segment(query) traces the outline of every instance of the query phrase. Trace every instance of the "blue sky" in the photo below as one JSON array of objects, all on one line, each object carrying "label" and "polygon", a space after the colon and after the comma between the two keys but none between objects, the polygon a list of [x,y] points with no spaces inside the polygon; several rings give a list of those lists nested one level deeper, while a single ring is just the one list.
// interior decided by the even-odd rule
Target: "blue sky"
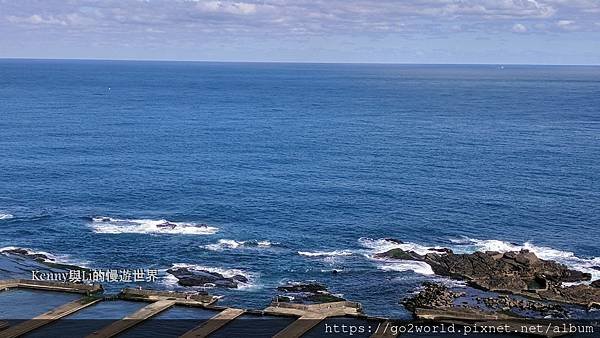
[{"label": "blue sky", "polygon": [[430,63],[515,63],[538,64],[600,64],[600,0],[272,0],[62,0],[0,0],[0,57],[192,60],[235,61],[342,62]]}]

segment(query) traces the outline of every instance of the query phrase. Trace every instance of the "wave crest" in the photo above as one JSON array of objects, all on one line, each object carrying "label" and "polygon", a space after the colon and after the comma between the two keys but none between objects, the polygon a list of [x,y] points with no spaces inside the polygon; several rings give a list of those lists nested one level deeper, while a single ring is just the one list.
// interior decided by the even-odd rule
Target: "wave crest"
[{"label": "wave crest", "polygon": [[345,256],[349,256],[353,255],[353,252],[345,250],[336,250],[332,251],[317,251],[313,252],[303,251],[298,251],[298,254],[302,256],[311,257],[328,257]]},{"label": "wave crest", "polygon": [[[533,253],[541,259],[555,261],[576,270],[592,274],[592,280],[600,279],[600,272],[598,268],[600,265],[600,257],[586,258],[577,257],[573,252],[560,250],[548,247],[538,246],[529,241],[522,244],[512,243],[500,240],[483,240],[464,237],[456,239],[450,239],[452,244],[447,247],[456,253],[467,253],[491,251],[504,252],[513,251],[528,250]],[[382,239],[360,238],[359,243],[364,247],[371,249],[365,256],[378,262],[378,267],[383,270],[390,271],[405,271],[410,270],[420,274],[431,275],[433,272],[428,264],[421,262],[398,260],[374,259],[373,255],[377,253],[381,253],[395,248],[399,248],[406,251],[413,251],[421,255],[429,253],[439,253],[432,249],[442,249],[440,246],[426,246],[409,242],[401,242],[389,239]]]},{"label": "wave crest", "polygon": [[171,222],[164,219],[157,220],[147,219],[118,219],[107,217],[94,217],[92,220],[92,227],[95,233],[118,234],[124,233],[157,234],[174,234],[197,235],[208,235],[215,234],[219,228],[209,226],[205,224],[178,222]]},{"label": "wave crest", "polygon": [[268,248],[276,244],[266,240],[260,241],[253,240],[243,241],[239,241],[228,239],[221,239],[216,243],[209,244],[202,246],[202,247],[208,250],[215,251],[219,251],[245,248],[243,249],[262,248]]},{"label": "wave crest", "polygon": [[455,244],[449,248],[458,253],[468,253],[476,251],[484,252],[489,251],[507,252],[510,251],[519,251],[524,249],[534,253],[538,257],[545,260],[555,261],[576,270],[592,274],[592,280],[600,279],[600,273],[597,269],[600,265],[600,257],[586,258],[577,257],[573,252],[560,250],[543,246],[538,246],[529,241],[522,244],[512,243],[499,240],[483,240],[463,237],[458,239],[451,239],[451,242]]},{"label": "wave crest", "polygon": [[0,213],[0,220],[7,220],[15,218],[13,217],[15,216],[9,213]]},{"label": "wave crest", "polygon": [[[232,269],[217,267],[211,267],[194,264],[182,263],[176,263],[171,266],[172,269],[181,268],[186,268],[190,270],[202,271],[206,271],[220,274],[221,275],[226,278],[231,278],[237,275],[241,275],[247,278],[248,281],[246,283],[238,281],[238,286],[237,290],[245,290],[257,287],[255,283],[257,277],[256,274],[244,270],[238,269]],[[167,273],[163,283],[168,284],[166,285],[173,287],[177,286],[178,279],[174,276]]]}]

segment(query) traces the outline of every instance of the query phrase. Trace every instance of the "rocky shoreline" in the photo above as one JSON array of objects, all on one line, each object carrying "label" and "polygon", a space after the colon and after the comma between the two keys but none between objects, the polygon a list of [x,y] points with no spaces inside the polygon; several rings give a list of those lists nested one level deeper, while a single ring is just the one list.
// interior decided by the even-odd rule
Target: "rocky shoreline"
[{"label": "rocky shoreline", "polygon": [[[491,251],[457,254],[446,248],[436,248],[423,255],[413,251],[395,248],[375,255],[374,259],[419,261],[429,264],[436,275],[467,282],[467,292],[457,293],[440,284],[426,282],[418,294],[401,302],[417,317],[421,309],[444,309],[456,315],[456,311],[468,312],[470,317],[479,313],[483,319],[491,314],[522,318],[569,318],[569,313],[564,306],[577,306],[587,310],[600,306],[600,281],[589,282],[592,276],[588,273],[574,270],[562,264],[552,261],[540,259],[533,253],[527,250],[513,251],[503,253]],[[496,293],[491,297],[482,297],[468,294],[470,290],[482,290]]]},{"label": "rocky shoreline", "polygon": [[[532,252],[526,250],[512,251],[502,253],[493,251],[458,254],[447,248],[434,248],[423,254],[399,248],[394,248],[387,251],[375,254],[374,259],[390,261],[415,261],[427,263],[436,275],[467,282],[467,287],[451,288],[439,283],[425,282],[415,295],[399,302],[417,318],[424,318],[423,311],[429,316],[434,309],[437,315],[444,314],[455,316],[465,315],[472,319],[496,317],[523,318],[571,318],[570,307],[577,306],[585,311],[595,307],[600,307],[600,281],[592,281],[589,273],[575,270],[554,261],[540,259]],[[165,271],[177,280],[177,285],[184,288],[211,288],[236,289],[249,284],[249,278],[238,271],[226,274],[195,267],[174,266]],[[344,297],[330,291],[326,285],[316,281],[288,282],[277,287],[274,299],[278,302],[310,304],[345,301]],[[58,262],[50,254],[36,253],[22,248],[9,248],[1,253],[23,260],[29,260],[51,268],[66,270],[83,268]],[[398,244],[403,244],[398,240],[386,239]]]}]

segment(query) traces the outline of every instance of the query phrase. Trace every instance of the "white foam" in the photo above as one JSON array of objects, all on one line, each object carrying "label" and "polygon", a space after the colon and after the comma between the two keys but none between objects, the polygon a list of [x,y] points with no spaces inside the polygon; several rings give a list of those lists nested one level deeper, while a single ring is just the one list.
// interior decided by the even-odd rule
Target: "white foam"
[{"label": "white foam", "polygon": [[0,220],[8,220],[14,218],[14,215],[7,213],[0,213]]},{"label": "white foam", "polygon": [[317,251],[313,252],[303,251],[298,251],[298,254],[302,256],[313,257],[334,257],[345,256],[349,256],[353,255],[353,252],[344,250],[336,250],[332,251]]},{"label": "white foam", "polygon": [[56,262],[58,258],[54,255],[44,251],[37,251],[27,248],[11,246],[7,246],[7,247],[0,248],[0,253],[4,253],[8,251],[17,250],[23,250],[27,251],[28,254],[33,255],[44,255],[49,258],[44,261],[51,262]]},{"label": "white foam", "polygon": [[395,241],[386,239],[373,239],[364,237],[359,239],[359,243],[364,247],[371,249],[371,250],[364,254],[368,258],[376,261],[379,269],[385,271],[396,271],[400,272],[411,271],[418,274],[430,276],[435,274],[434,273],[430,265],[424,262],[407,260],[399,260],[381,259],[373,257],[375,254],[385,252],[397,248],[407,251],[413,251],[421,255],[433,252],[432,248],[440,248],[436,247],[424,246],[419,244],[408,242],[399,243]]},{"label": "white foam", "polygon": [[57,255],[53,254],[43,251],[39,251],[28,248],[11,246],[0,248],[0,253],[4,253],[8,251],[15,250],[26,250],[28,254],[33,255],[43,255],[47,257],[43,262],[59,264],[72,265],[85,268],[89,267],[89,262],[81,260],[74,260],[71,256],[67,255]]},{"label": "white foam", "polygon": [[[190,270],[194,270],[198,271],[202,270],[206,271],[220,274],[226,278],[230,278],[237,275],[242,275],[248,279],[248,283],[238,282],[238,290],[246,290],[256,288],[257,286],[255,283],[256,275],[243,270],[237,269],[229,269],[217,267],[210,267],[193,264],[180,263],[176,263],[172,265],[172,269],[179,268],[186,268]],[[169,284],[177,284],[177,278],[171,275],[174,278],[165,278],[165,282]]]},{"label": "white foam", "polygon": [[420,255],[424,255],[428,253],[433,253],[437,251],[431,249],[440,249],[443,247],[435,246],[424,246],[416,243],[408,242],[398,243],[398,242],[386,239],[374,239],[362,237],[363,238],[359,238],[359,243],[364,247],[372,249],[372,253],[380,253],[388,251],[392,249],[399,248],[405,251],[413,251]]},{"label": "white foam", "polygon": [[228,239],[220,239],[217,243],[209,244],[202,247],[212,251],[219,251],[236,249],[247,248],[268,248],[275,244],[268,241],[239,241]]},{"label": "white foam", "polygon": [[592,274],[592,280],[600,279],[600,272],[592,267],[600,266],[600,257],[586,258],[577,257],[573,252],[558,250],[553,248],[542,246],[538,246],[530,242],[526,242],[520,245],[499,240],[483,240],[464,237],[459,239],[450,239],[456,245],[449,247],[454,251],[460,253],[462,252],[467,253],[477,251],[483,252],[488,251],[508,252],[509,251],[518,251],[525,249],[536,254],[540,259],[555,261],[576,270]]},{"label": "white foam", "polygon": [[378,268],[385,271],[396,271],[401,272],[408,271],[412,271],[418,274],[425,275],[434,275],[434,271],[432,269],[430,265],[424,262],[403,260],[391,261],[385,260],[384,263],[379,264]]},{"label": "white foam", "polygon": [[[164,234],[206,235],[210,235],[217,232],[218,228],[209,226],[202,224],[179,222],[172,222],[162,219],[158,220],[146,219],[117,219],[106,217],[93,217],[92,227],[96,233],[119,234],[123,233]],[[167,223],[175,226],[159,226]]]}]

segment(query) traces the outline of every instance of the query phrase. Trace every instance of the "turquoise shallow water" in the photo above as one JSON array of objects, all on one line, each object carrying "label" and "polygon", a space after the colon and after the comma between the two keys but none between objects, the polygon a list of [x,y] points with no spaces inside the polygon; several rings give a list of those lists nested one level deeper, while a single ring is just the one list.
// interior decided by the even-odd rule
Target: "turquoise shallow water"
[{"label": "turquoise shallow water", "polygon": [[[381,238],[392,237],[406,241],[412,249],[438,244],[462,251],[528,248],[545,257],[590,270],[600,263],[600,206],[600,68],[596,67],[348,65],[302,64],[248,64],[0,60],[0,246],[26,247],[51,253],[62,259],[100,268],[165,269],[180,263],[250,276],[250,284],[239,290],[210,290],[225,297],[220,302],[262,308],[276,295],[275,286],[289,280],[316,280],[326,283],[332,291],[361,302],[370,314],[407,316],[397,301],[430,276],[426,266],[377,262],[368,257],[392,245]],[[172,230],[156,228],[163,218],[181,225]],[[172,281],[162,279],[152,287],[173,288]]]}]

